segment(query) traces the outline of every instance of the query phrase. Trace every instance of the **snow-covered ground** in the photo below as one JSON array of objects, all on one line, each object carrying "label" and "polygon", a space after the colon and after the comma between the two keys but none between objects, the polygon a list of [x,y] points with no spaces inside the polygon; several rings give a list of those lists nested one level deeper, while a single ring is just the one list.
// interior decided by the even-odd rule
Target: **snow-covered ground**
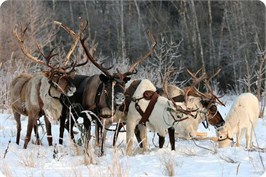
[{"label": "snow-covered ground", "polygon": [[[58,145],[49,147],[44,133],[42,139],[43,145],[39,146],[29,143],[27,150],[23,149],[23,146],[27,122],[27,118],[22,118],[22,134],[19,146],[15,143],[16,133],[16,124],[12,116],[6,111],[2,111],[0,115],[0,171],[0,176],[13,177],[37,177],[41,176],[50,177],[78,177],[97,176],[106,177],[104,176],[122,177],[126,176],[130,177],[149,176],[155,177],[160,176],[169,176],[169,170],[165,169],[172,166],[174,176],[191,177],[253,177],[266,176],[265,170],[266,166],[266,153],[250,152],[244,149],[245,143],[243,139],[241,148],[232,147],[223,149],[217,149],[217,145],[209,140],[198,142],[176,139],[176,151],[171,151],[168,139],[164,149],[157,149],[158,137],[152,132],[148,133],[149,138],[150,150],[144,154],[140,152],[136,140],[134,145],[135,149],[135,155],[129,157],[125,155],[126,137],[125,133],[120,133],[117,145],[117,148],[112,148],[112,142],[113,132],[108,132],[105,148],[105,153],[102,157],[98,157],[99,152],[99,148],[94,146],[94,142],[92,143],[90,152],[92,152],[91,159],[86,158],[81,148],[77,148],[70,144],[68,135],[65,131],[65,145],[61,146]],[[259,119],[256,131],[256,139],[260,147],[266,147],[266,117]],[[232,103],[232,97],[227,97],[223,99],[226,101],[226,107],[219,107],[220,113],[225,117],[229,110]],[[213,126],[207,129],[200,125],[199,132],[207,132],[208,136],[215,136],[215,132]],[[58,143],[59,126],[53,124],[53,143]],[[88,162],[92,159],[92,163]]]}]

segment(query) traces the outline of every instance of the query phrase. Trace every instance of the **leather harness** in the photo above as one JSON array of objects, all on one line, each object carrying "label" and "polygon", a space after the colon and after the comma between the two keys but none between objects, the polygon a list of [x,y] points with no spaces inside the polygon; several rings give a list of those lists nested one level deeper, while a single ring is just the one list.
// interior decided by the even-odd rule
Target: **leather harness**
[{"label": "leather harness", "polygon": [[[148,90],[143,93],[143,97],[137,99],[133,98],[132,99],[133,102],[135,102],[135,107],[137,111],[138,111],[141,116],[141,119],[139,123],[140,124],[146,125],[146,122],[149,121],[149,116],[150,118],[151,113],[153,110],[159,96],[160,95],[156,92]],[[143,99],[150,100],[150,101],[144,113],[144,111],[143,111],[138,103],[140,99]]]},{"label": "leather harness", "polygon": [[[113,115],[100,115],[100,111],[101,109],[99,105],[100,104],[100,100],[105,88],[105,86],[103,82],[102,81],[98,88],[96,94],[94,102],[95,103],[93,107],[92,107],[89,109],[96,113],[96,115],[100,116],[102,118],[111,118],[115,113],[116,107],[114,110]],[[108,105],[107,105],[109,109],[113,109]]]}]

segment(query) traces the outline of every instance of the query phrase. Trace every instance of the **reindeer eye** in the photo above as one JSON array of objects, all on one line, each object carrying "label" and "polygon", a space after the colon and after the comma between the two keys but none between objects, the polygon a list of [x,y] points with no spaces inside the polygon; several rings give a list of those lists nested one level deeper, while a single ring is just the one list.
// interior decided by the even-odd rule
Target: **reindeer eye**
[{"label": "reindeer eye", "polygon": [[221,139],[224,137],[222,136],[218,137]]}]

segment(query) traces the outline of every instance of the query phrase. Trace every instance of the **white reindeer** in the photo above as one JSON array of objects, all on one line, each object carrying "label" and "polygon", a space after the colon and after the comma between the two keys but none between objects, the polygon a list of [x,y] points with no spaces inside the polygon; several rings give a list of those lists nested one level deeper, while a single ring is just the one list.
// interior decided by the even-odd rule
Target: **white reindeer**
[{"label": "white reindeer", "polygon": [[219,148],[222,148],[227,147],[232,143],[233,137],[236,133],[236,146],[239,147],[240,145],[242,133],[245,130],[246,147],[248,150],[251,146],[252,140],[252,136],[254,136],[254,131],[257,124],[257,122],[259,115],[259,102],[257,98],[257,97],[250,93],[244,93],[235,99],[235,100],[227,116],[226,115],[226,120],[224,125],[216,130],[216,131],[218,138],[218,144]]},{"label": "white reindeer", "polygon": [[[180,122],[174,126],[175,130],[175,136],[180,137],[178,138],[188,139],[195,138],[197,135],[197,131],[199,124],[203,122],[206,118],[207,108],[204,108],[201,102],[202,98],[198,96],[192,96],[188,95],[186,102],[182,101],[181,102],[177,101],[176,100],[175,104],[180,106],[184,109],[189,110],[198,110],[191,113],[194,116],[188,116],[188,118]],[[184,97],[185,93],[182,89],[174,85],[168,85],[167,88],[168,95],[164,94],[163,92],[162,96],[171,98],[173,99],[182,96]]]},{"label": "white reindeer", "polygon": [[[181,118],[183,118],[184,114],[176,110],[176,106],[173,102],[162,96],[159,96],[151,113],[147,122],[146,121],[146,126],[151,130],[157,132],[160,136],[164,137],[167,133],[167,129],[171,127]],[[128,113],[126,118],[127,132],[127,155],[132,155],[132,148],[135,128],[139,123],[142,117],[138,111],[137,111],[135,106],[136,102],[132,100],[129,106]],[[141,110],[145,111],[148,106],[150,101],[145,99],[141,99],[145,91],[149,90],[155,92],[156,90],[155,86],[149,80],[145,79],[140,82],[132,98],[138,100],[138,105],[140,106]],[[142,142],[143,144],[143,149],[145,152],[148,148],[147,142],[147,138],[144,138]],[[148,137],[146,135],[146,131],[142,131],[145,135],[144,137]],[[141,127],[146,128],[145,125]]]},{"label": "white reindeer", "polygon": [[198,111],[194,112],[191,113],[195,116],[194,117],[190,116],[187,117],[189,118],[183,121],[182,121],[175,125],[175,133],[177,137],[187,139],[196,138],[198,134],[197,133],[198,128],[200,123],[201,123],[206,120],[207,107],[205,109],[201,103],[201,98],[199,97],[189,96],[185,106],[184,102],[178,103],[177,101],[176,104],[181,106],[184,109],[196,110]]}]

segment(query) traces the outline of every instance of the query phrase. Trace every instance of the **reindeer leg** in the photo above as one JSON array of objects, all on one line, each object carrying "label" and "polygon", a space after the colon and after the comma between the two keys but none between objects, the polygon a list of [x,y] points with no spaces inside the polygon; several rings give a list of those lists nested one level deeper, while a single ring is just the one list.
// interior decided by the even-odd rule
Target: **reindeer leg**
[{"label": "reindeer leg", "polygon": [[29,142],[31,138],[31,135],[33,127],[36,125],[37,118],[38,116],[33,114],[32,116],[29,112],[28,120],[27,131],[25,140],[24,145],[24,149],[26,149]]},{"label": "reindeer leg", "polygon": [[145,125],[139,124],[138,127],[140,131],[140,135],[139,133],[141,141],[143,145],[143,151],[147,151],[148,150],[147,135],[147,127]]},{"label": "reindeer leg", "polygon": [[59,137],[59,144],[63,145],[61,144],[63,144],[63,139],[65,126],[65,122],[66,120],[64,115],[62,114],[60,118],[60,122]]},{"label": "reindeer leg", "polygon": [[83,117],[85,130],[85,137],[84,141],[85,145],[85,149],[89,148],[88,147],[88,144],[91,138],[91,121],[87,118],[86,114],[82,115],[84,114],[80,115]]},{"label": "reindeer leg", "polygon": [[238,129],[236,135],[236,147],[239,147],[241,142],[242,130],[242,129],[238,127]]},{"label": "reindeer leg", "polygon": [[17,124],[17,129],[16,144],[20,145],[19,144],[20,139],[21,127],[21,120],[20,119],[21,115],[13,110],[14,117]]},{"label": "reindeer leg", "polygon": [[[165,137],[161,136],[158,134],[159,138],[159,148],[163,148],[163,146],[165,142]],[[169,134],[169,136],[170,136],[170,135]]]},{"label": "reindeer leg", "polygon": [[132,149],[134,137],[134,131],[137,125],[137,124],[134,119],[134,116],[133,118],[129,116],[128,117],[127,121],[126,125],[127,123],[126,136],[127,141],[126,154],[128,155],[132,155]]},{"label": "reindeer leg", "polygon": [[[104,135],[106,134],[106,131],[102,125],[100,125],[99,128],[100,128],[101,142],[101,155],[100,153],[101,157],[104,153],[104,145],[105,139]],[[105,121],[103,119],[103,125]]]},{"label": "reindeer leg", "polygon": [[38,130],[37,120],[36,123],[33,128],[34,128],[34,130],[36,138],[36,143],[34,144],[38,145],[41,145],[42,144],[40,138]]},{"label": "reindeer leg", "polygon": [[175,128],[174,127],[170,127],[169,129],[168,127],[169,138],[171,146],[171,150],[175,150]]},{"label": "reindeer leg", "polygon": [[64,131],[65,127],[66,119],[67,114],[66,116],[67,109],[65,105],[63,105],[63,109],[60,117],[60,121],[59,136],[59,144],[61,144],[62,146],[63,142]]},{"label": "reindeer leg", "polygon": [[[173,127],[169,127],[171,128],[168,128],[168,133],[171,146],[171,150],[175,150],[175,134],[174,136],[175,132],[175,129]],[[158,134],[159,138],[159,148],[162,148],[165,142],[165,137],[161,136]]]},{"label": "reindeer leg", "polygon": [[96,142],[96,146],[100,146],[100,133],[101,135],[100,130],[100,126],[101,126],[99,121],[97,120],[96,119],[95,126],[95,134]]},{"label": "reindeer leg", "polygon": [[50,122],[46,116],[44,116],[45,124],[46,128],[47,136],[48,145],[51,146],[52,146],[52,136],[51,127],[51,123]]},{"label": "reindeer leg", "polygon": [[114,134],[113,141],[113,146],[115,146],[117,139],[118,136],[120,131],[123,126],[123,123],[118,123],[116,126],[116,130]]},{"label": "reindeer leg", "polygon": [[[100,156],[102,156],[104,153],[104,138],[102,138],[101,145],[101,152]],[[102,131],[101,130],[101,132],[102,132]]]},{"label": "reindeer leg", "polygon": [[246,137],[245,135],[246,141],[246,148],[249,149],[250,149],[251,145],[251,128],[247,127],[246,130]]},{"label": "reindeer leg", "polygon": [[138,143],[141,149],[142,147],[143,149],[143,146],[140,135],[140,130],[139,125],[137,125],[134,132],[137,139]]}]

